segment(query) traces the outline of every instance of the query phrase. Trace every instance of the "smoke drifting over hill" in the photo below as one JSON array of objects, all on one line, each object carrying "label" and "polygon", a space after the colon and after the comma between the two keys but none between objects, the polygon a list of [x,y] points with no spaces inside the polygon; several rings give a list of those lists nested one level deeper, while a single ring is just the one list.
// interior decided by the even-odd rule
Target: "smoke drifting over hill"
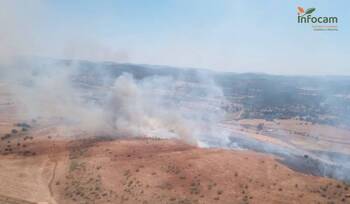
[{"label": "smoke drifting over hill", "polygon": [[[210,147],[247,149],[276,155],[283,158],[283,163],[296,170],[316,175],[325,176],[348,181],[350,177],[344,173],[349,170],[349,157],[345,154],[324,151],[322,154],[299,146],[291,142],[291,138],[300,137],[300,134],[287,131],[275,121],[270,120],[271,128],[262,128],[266,137],[272,134],[272,141],[259,138],[243,132],[232,131],[233,126],[225,122],[228,116],[237,105],[232,103],[234,99],[230,93],[240,93],[235,91],[229,92],[227,87],[222,84],[218,86],[214,80],[215,74],[201,70],[187,70],[164,67],[151,68],[153,66],[106,63],[94,63],[81,61],[38,59],[25,60],[21,59],[10,65],[2,66],[0,70],[1,79],[7,82],[13,96],[19,120],[29,120],[39,118],[53,121],[68,128],[64,136],[76,136],[76,131],[70,132],[71,127],[84,135],[122,137],[142,137],[175,138],[204,147]],[[331,145],[338,145],[342,147],[347,144],[336,143]],[[313,137],[306,139],[306,145],[309,139],[317,140]],[[316,141],[325,142],[322,137]],[[306,134],[318,134],[314,131]],[[300,122],[304,127],[306,122]],[[226,88],[225,95],[222,88]],[[258,113],[251,110],[249,113]],[[311,127],[312,123],[306,124]],[[258,104],[253,103],[254,107]]]},{"label": "smoke drifting over hill", "polygon": [[191,143],[196,143],[201,136],[209,131],[216,126],[223,118],[223,113],[218,102],[210,104],[210,100],[214,97],[220,97],[220,101],[224,99],[220,89],[203,83],[201,87],[192,87],[168,77],[154,77],[146,78],[137,83],[130,74],[123,74],[115,80],[112,90],[108,99],[108,110],[113,126],[120,134],[136,136],[150,136],[166,138],[181,138]]},{"label": "smoke drifting over hill", "polygon": [[[93,79],[87,79],[89,73],[84,73],[78,64],[70,63],[69,65],[62,63],[37,64],[29,61],[23,61],[11,67],[2,69],[2,76],[13,84],[11,88],[19,107],[18,114],[21,119],[28,119],[41,117],[50,118],[59,118],[70,124],[78,126],[87,131],[92,131],[97,134],[105,134],[128,137],[138,137],[179,138],[196,145],[202,137],[212,137],[217,136],[219,123],[224,119],[225,113],[221,106],[225,103],[225,98],[221,89],[206,74],[199,72],[195,74],[198,82],[190,83],[168,76],[151,76],[136,80],[131,73],[124,73],[113,79],[102,72],[96,75],[101,77]],[[100,84],[96,87],[94,83]]]}]

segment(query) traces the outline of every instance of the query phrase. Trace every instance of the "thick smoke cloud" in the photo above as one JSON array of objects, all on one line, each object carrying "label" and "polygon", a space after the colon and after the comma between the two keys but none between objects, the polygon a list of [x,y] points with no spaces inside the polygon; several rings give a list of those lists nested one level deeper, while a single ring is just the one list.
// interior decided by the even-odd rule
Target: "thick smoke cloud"
[{"label": "thick smoke cloud", "polygon": [[219,124],[225,117],[225,112],[221,107],[226,102],[222,91],[206,74],[197,73],[199,82],[191,83],[168,76],[150,76],[137,81],[130,73],[125,73],[112,80],[112,85],[104,82],[110,81],[109,76],[101,71],[99,80],[104,83],[96,87],[86,81],[82,82],[86,74],[80,68],[79,62],[66,65],[59,63],[53,63],[49,60],[45,63],[41,60],[37,63],[32,60],[23,60],[14,66],[2,69],[2,75],[11,85],[11,91],[17,104],[18,115],[19,119],[45,118],[49,120],[53,118],[63,120],[66,124],[78,127],[83,131],[89,131],[93,134],[106,134],[121,137],[143,137],[178,138],[192,144],[203,144],[204,139],[221,136]]},{"label": "thick smoke cloud", "polygon": [[107,106],[112,118],[114,128],[120,133],[133,136],[145,136],[167,138],[179,138],[193,144],[197,144],[209,137],[216,137],[220,136],[220,132],[219,123],[224,119],[225,113],[220,107],[225,100],[221,89],[216,86],[207,78],[202,78],[200,83],[189,83],[174,79],[170,77],[162,77],[154,76],[136,82],[130,74],[123,74],[115,81],[108,98],[109,105]]},{"label": "thick smoke cloud", "polygon": [[171,79],[167,80],[160,78],[147,79],[138,84],[130,74],[124,74],[116,79],[111,91],[109,103],[110,117],[114,127],[119,133],[128,134],[134,136],[149,136],[170,138],[179,136],[183,138],[189,139],[191,135],[189,127],[186,126],[183,116],[172,108],[173,104],[167,104],[164,97],[160,92],[164,91],[161,84],[172,83]]}]

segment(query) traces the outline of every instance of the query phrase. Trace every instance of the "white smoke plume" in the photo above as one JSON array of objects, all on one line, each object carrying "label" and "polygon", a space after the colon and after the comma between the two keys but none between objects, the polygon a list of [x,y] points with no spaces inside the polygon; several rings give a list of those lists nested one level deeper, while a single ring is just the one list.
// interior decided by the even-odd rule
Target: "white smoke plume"
[{"label": "white smoke plume", "polygon": [[[219,123],[224,119],[225,113],[221,107],[225,100],[221,89],[213,83],[211,79],[203,74],[199,74],[200,81],[195,83],[186,81],[168,76],[150,76],[137,81],[131,74],[125,73],[116,78],[112,85],[103,84],[97,88],[88,84],[81,84],[81,80],[85,77],[79,68],[79,63],[65,66],[54,63],[35,63],[26,61],[10,68],[2,68],[2,75],[11,84],[11,90],[18,105],[18,119],[44,118],[48,119],[57,118],[64,120],[68,124],[73,125],[94,134],[106,134],[121,137],[141,137],[178,138],[192,144],[202,144],[203,139],[220,135]],[[97,102],[90,99],[95,98]],[[82,88],[82,85],[89,87]]]},{"label": "white smoke plume", "polygon": [[[208,84],[198,86],[198,84],[190,84],[175,80],[169,77],[155,77],[147,78],[137,83],[130,74],[122,74],[115,82],[111,94],[109,102],[110,117],[114,123],[114,127],[121,133],[138,136],[142,135],[167,138],[180,138],[192,143],[197,143],[204,135],[209,135],[213,128],[217,126],[224,115],[220,107],[221,103],[224,98],[221,90]],[[201,89],[201,96],[197,93]],[[219,133],[213,133],[212,136]],[[185,91],[186,87],[189,90]]]},{"label": "white smoke plume", "polygon": [[[224,112],[221,108],[224,98],[222,91],[213,82],[209,77],[202,73],[198,73],[199,83],[191,83],[169,77],[160,76],[148,77],[141,80],[135,80],[131,74],[125,74],[113,79],[115,83],[109,84],[103,82],[98,87],[88,84],[76,83],[84,80],[85,75],[79,71],[79,61],[67,65],[54,63],[46,58],[32,61],[32,56],[55,56],[54,42],[50,41],[49,36],[38,37],[41,23],[45,26],[47,10],[45,2],[40,0],[34,0],[26,3],[18,0],[0,2],[0,22],[2,26],[0,33],[0,80],[6,81],[16,105],[16,113],[18,120],[29,120],[35,118],[56,119],[70,125],[95,134],[105,134],[129,137],[144,137],[179,138],[193,144],[201,143],[201,138],[218,135],[217,124],[224,116]],[[80,36],[69,41],[71,34],[67,38],[68,42],[64,46],[63,54],[67,59],[112,60],[122,61],[128,58],[128,53],[124,51],[117,51],[99,42],[95,42],[88,35],[78,32],[75,36]],[[108,79],[101,66],[100,80],[104,81]],[[30,60],[22,58],[29,55]]]}]

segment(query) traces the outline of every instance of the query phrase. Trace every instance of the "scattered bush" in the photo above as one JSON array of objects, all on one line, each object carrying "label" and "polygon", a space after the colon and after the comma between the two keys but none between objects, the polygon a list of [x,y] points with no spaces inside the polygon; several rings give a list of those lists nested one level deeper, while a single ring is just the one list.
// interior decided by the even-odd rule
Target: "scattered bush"
[{"label": "scattered bush", "polygon": [[32,127],[28,124],[26,123],[25,123],[17,123],[16,126],[18,127],[27,128],[28,129]]}]

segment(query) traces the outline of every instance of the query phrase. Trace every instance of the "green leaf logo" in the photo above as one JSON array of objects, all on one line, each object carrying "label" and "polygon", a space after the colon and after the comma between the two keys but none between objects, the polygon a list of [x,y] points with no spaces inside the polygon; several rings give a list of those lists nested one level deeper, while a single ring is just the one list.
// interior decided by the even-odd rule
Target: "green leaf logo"
[{"label": "green leaf logo", "polygon": [[303,15],[303,16],[306,15],[313,13],[316,9],[314,8],[311,8],[307,9]]}]

